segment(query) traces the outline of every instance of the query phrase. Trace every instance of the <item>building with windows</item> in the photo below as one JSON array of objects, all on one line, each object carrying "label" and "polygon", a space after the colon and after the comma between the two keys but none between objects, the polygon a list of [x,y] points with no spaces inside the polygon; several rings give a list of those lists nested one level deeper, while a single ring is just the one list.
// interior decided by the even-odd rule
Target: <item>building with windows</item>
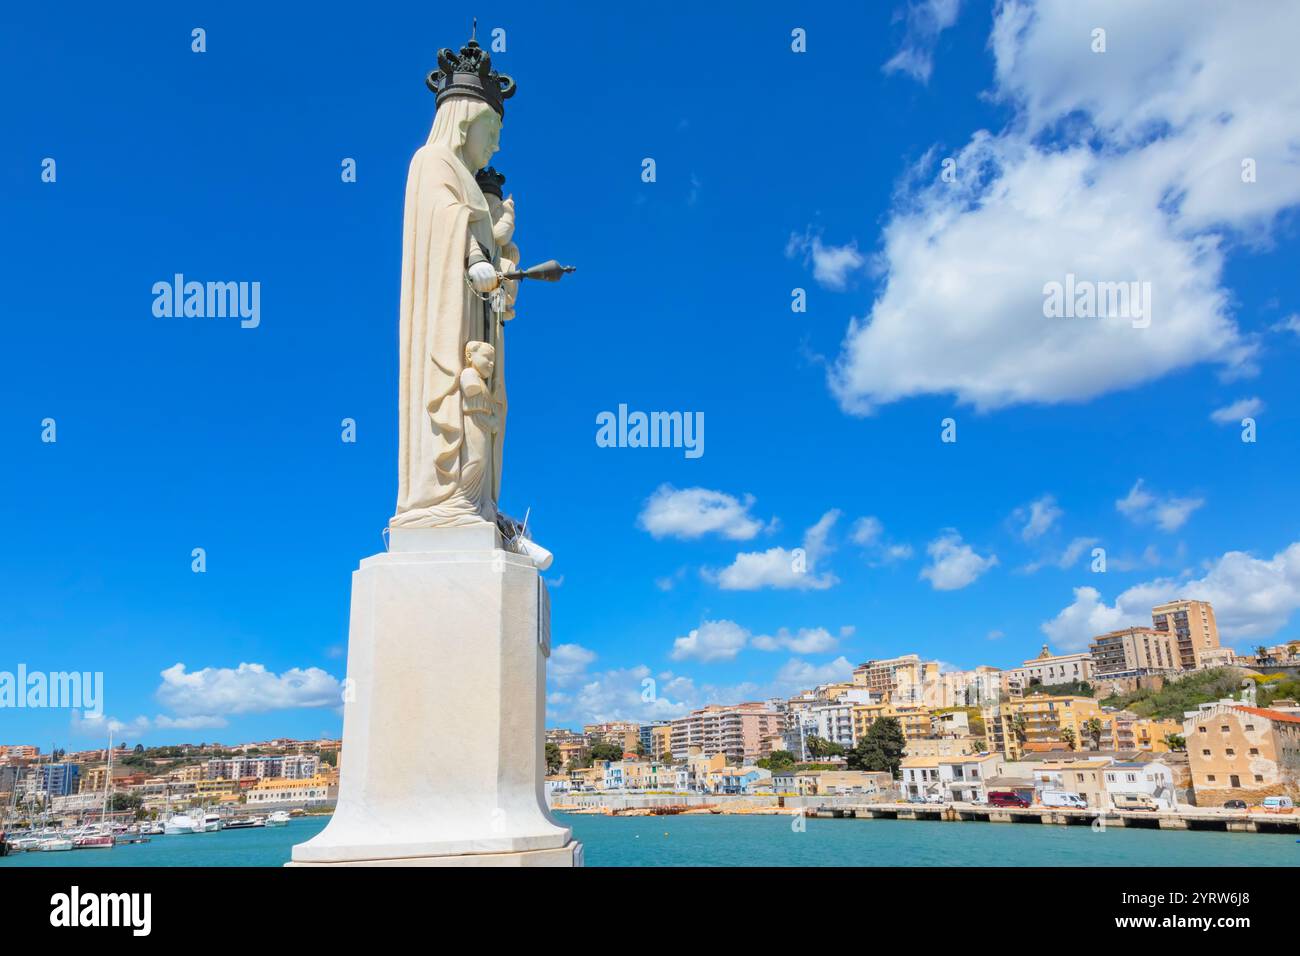
[{"label": "building with windows", "polygon": [[1153,628],[1170,634],[1173,638],[1182,669],[1193,669],[1199,666],[1202,654],[1220,647],[1220,638],[1213,609],[1209,602],[1194,600],[1179,599],[1156,606],[1152,610]]},{"label": "building with windows", "polygon": [[1077,695],[1032,695],[1019,700],[1012,700],[983,710],[988,745],[991,751],[1002,753],[1007,760],[1018,760],[1029,749],[1051,746],[1069,750],[1067,738],[1072,735],[1077,745],[1086,739],[1086,723],[1093,718],[1101,719],[1103,714],[1097,702],[1091,698]]},{"label": "building with windows", "polygon": [[1183,726],[1193,786],[1198,806],[1218,806],[1228,799],[1239,799],[1256,804],[1266,796],[1285,795],[1300,800],[1300,713],[1246,706],[1229,699],[1205,705],[1186,714]]},{"label": "building with windows", "polygon": [[1041,793],[1045,790],[1057,790],[1079,794],[1084,798],[1089,808],[1104,810],[1112,807],[1106,783],[1106,771],[1115,762],[1111,756],[1101,757],[1084,757],[1044,761],[1034,766],[1032,776],[1041,801]]},{"label": "building with windows", "polygon": [[1079,681],[1086,682],[1092,679],[1093,659],[1089,653],[1053,654],[1047,644],[1043,644],[1040,654],[1036,658],[1026,661],[1012,672],[1014,686],[1022,694],[1032,692],[1033,688],[1040,686],[1047,687]]},{"label": "building with windows", "polygon": [[749,702],[731,706],[710,705],[671,722],[671,746],[673,757],[680,760],[689,756],[694,747],[702,754],[724,754],[730,762],[749,762],[769,756],[773,749],[780,749],[785,716],[765,703]]},{"label": "building with windows", "polygon": [[1095,639],[1090,646],[1094,674],[1098,680],[1139,677],[1154,674],[1164,674],[1181,670],[1182,664],[1174,635],[1167,631],[1143,627],[1132,627],[1108,633]]},{"label": "building with windows", "polygon": [[1116,795],[1135,794],[1148,796],[1163,810],[1176,810],[1177,806],[1175,795],[1173,770],[1161,761],[1152,760],[1144,762],[1116,762],[1105,768],[1104,773],[1105,784],[1114,807]]},{"label": "building with windows", "polygon": [[584,726],[584,735],[594,742],[598,739],[610,744],[621,747],[626,752],[634,752],[640,740],[640,725],[633,721],[611,721],[602,723],[588,725]]},{"label": "building with windows", "polygon": [[899,705],[919,705],[925,702],[925,687],[930,683],[938,681],[940,668],[938,661],[922,661],[918,655],[912,654],[896,658],[866,661],[853,671],[853,684],[866,688],[879,695],[883,699]]},{"label": "building with windows", "polygon": [[331,784],[330,778],[318,775],[305,779],[279,778],[264,778],[260,780],[246,792],[247,806],[292,805],[305,806],[322,804],[335,800],[337,787]]}]

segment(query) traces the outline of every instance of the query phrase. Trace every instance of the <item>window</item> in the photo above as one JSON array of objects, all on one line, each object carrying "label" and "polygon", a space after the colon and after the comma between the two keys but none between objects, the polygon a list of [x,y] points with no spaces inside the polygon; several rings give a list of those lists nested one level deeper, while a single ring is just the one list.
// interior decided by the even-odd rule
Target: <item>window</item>
[{"label": "window", "polygon": [[1202,754],[1207,757],[1211,756],[1211,751],[1208,749],[1203,749]]},{"label": "window", "polygon": [[1256,729],[1253,724],[1248,724],[1243,727],[1246,732],[1252,732]]},{"label": "window", "polygon": [[1260,783],[1264,781],[1262,775],[1256,774],[1254,777],[1255,782]]},{"label": "window", "polygon": [[1226,755],[1229,757],[1235,757],[1235,749],[1231,748],[1226,748]]},{"label": "window", "polygon": [[1249,754],[1253,756],[1258,756],[1259,752],[1258,748],[1249,748]]},{"label": "window", "polygon": [[1216,779],[1215,775],[1211,774],[1209,774],[1206,779],[1210,782],[1214,782]]}]

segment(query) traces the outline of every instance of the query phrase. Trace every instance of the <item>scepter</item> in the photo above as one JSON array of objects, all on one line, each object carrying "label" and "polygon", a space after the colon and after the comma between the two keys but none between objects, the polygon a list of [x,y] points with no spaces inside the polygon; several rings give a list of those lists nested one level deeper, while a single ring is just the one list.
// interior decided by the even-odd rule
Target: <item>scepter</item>
[{"label": "scepter", "polygon": [[538,265],[522,270],[500,273],[500,277],[504,279],[515,280],[529,279],[553,282],[559,281],[564,275],[575,271],[577,267],[570,265],[562,265],[555,260],[549,260]]}]

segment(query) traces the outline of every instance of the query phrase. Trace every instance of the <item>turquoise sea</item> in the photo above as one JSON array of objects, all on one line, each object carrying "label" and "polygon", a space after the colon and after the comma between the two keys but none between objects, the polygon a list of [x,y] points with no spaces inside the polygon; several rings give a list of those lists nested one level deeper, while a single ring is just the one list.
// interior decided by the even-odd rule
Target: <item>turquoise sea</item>
[{"label": "turquoise sea", "polygon": [[[1300,865],[1300,844],[1293,835],[1109,828],[1101,833],[1088,828],[1037,825],[807,818],[803,832],[794,831],[788,816],[742,816],[608,817],[558,814],[584,844],[587,866],[981,866],[985,865],[1136,866],[1290,866]],[[85,850],[57,853],[26,853],[0,860],[0,869],[36,866],[279,866],[288,860],[292,845],[310,838],[325,825],[325,818],[298,818],[285,827],[229,831],[207,834],[153,837],[149,844],[119,846],[107,851]]]}]

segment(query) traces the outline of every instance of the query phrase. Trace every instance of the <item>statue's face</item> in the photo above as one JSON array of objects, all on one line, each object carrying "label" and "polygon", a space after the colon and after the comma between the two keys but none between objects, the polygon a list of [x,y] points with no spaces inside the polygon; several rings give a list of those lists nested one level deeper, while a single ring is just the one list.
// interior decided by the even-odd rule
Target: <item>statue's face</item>
[{"label": "statue's face", "polygon": [[489,345],[485,345],[472,351],[470,355],[471,365],[481,378],[486,380],[491,376],[494,369],[494,349]]},{"label": "statue's face", "polygon": [[501,119],[493,109],[486,107],[474,118],[467,131],[465,143],[462,149],[462,154],[468,168],[474,172],[487,165],[493,154],[498,151],[501,126]]}]

